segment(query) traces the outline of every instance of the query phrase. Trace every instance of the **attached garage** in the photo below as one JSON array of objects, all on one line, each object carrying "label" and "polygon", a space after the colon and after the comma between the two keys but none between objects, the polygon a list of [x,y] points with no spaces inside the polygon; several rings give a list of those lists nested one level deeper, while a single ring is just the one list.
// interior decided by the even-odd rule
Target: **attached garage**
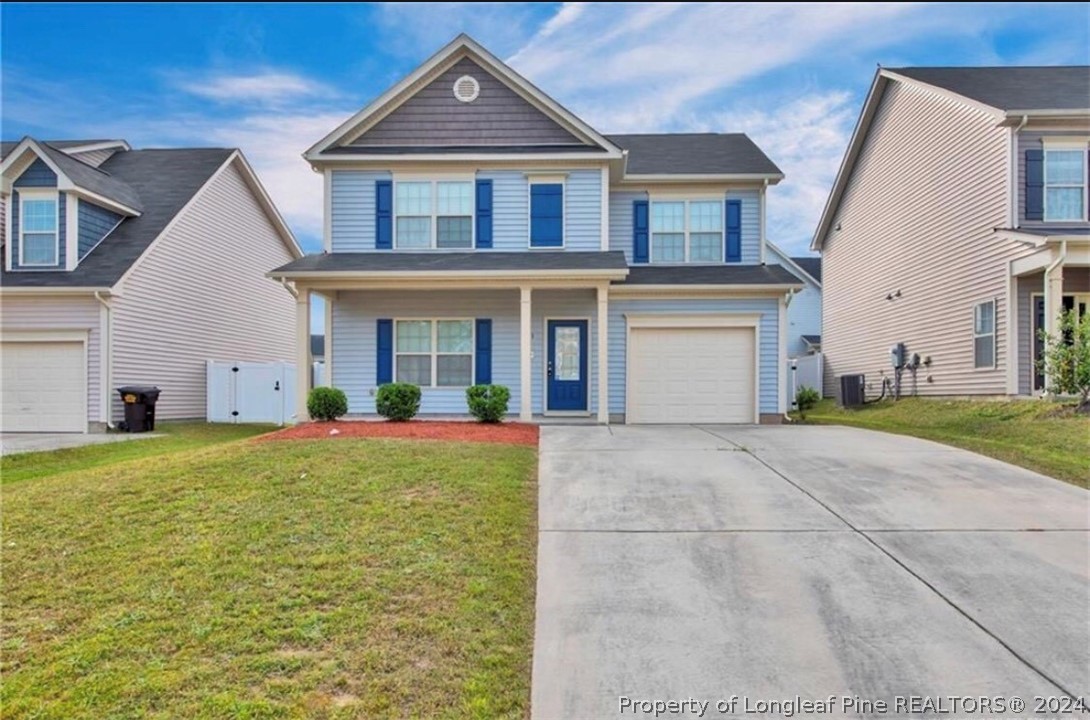
[{"label": "attached garage", "polygon": [[633,317],[628,319],[626,418],[627,423],[757,423],[758,349],[758,316],[729,316]]},{"label": "attached garage", "polygon": [[87,432],[87,380],[86,333],[81,339],[76,337],[52,340],[36,340],[28,336],[26,340],[11,340],[6,336],[0,344],[0,389],[0,429],[4,432]]}]

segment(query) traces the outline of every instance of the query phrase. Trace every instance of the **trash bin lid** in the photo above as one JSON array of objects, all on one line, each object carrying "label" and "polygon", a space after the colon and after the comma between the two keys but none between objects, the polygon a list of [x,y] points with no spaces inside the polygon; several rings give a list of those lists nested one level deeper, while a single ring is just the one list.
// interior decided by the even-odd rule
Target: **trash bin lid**
[{"label": "trash bin lid", "polygon": [[155,386],[131,385],[129,386],[123,386],[116,389],[120,393],[130,393],[134,394],[141,393],[156,393],[161,392],[159,388]]}]

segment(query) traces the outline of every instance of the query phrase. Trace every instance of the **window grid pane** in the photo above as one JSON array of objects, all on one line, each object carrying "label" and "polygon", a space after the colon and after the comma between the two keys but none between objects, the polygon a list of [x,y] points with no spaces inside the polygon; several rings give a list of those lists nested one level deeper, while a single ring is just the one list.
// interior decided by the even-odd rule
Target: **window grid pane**
[{"label": "window grid pane", "polygon": [[472,355],[464,354],[439,354],[437,358],[437,374],[436,385],[442,387],[467,387],[472,384],[471,380],[472,374]]},{"label": "window grid pane", "polygon": [[974,368],[987,368],[994,367],[994,335],[985,335],[975,338],[974,343]]},{"label": "window grid pane", "polygon": [[713,201],[694,201],[689,204],[690,212],[690,232],[718,232],[722,230],[722,222],[723,204]]},{"label": "window grid pane", "polygon": [[398,182],[396,186],[396,213],[400,216],[430,216],[432,212],[431,201],[431,182]]},{"label": "window grid pane", "polygon": [[1048,187],[1046,203],[1048,220],[1081,220],[1083,216],[1083,201],[1084,193],[1082,188]]},{"label": "window grid pane", "polygon": [[653,233],[668,232],[684,232],[684,222],[685,202],[657,202],[652,204],[651,228]]},{"label": "window grid pane", "polygon": [[431,321],[397,321],[396,326],[396,352],[401,353],[412,352],[431,353]]},{"label": "window grid pane", "polygon": [[468,182],[438,182],[436,191],[437,203],[437,215],[444,216],[472,216],[472,185]]},{"label": "window grid pane", "polygon": [[723,240],[721,233],[693,233],[690,237],[690,262],[717,262],[722,260]]},{"label": "window grid pane", "polygon": [[684,233],[657,233],[652,235],[652,262],[684,262]]},{"label": "window grid pane", "polygon": [[58,262],[56,237],[54,233],[24,233],[23,240],[21,263],[30,265],[34,264],[54,265]]},{"label": "window grid pane", "polygon": [[23,231],[27,233],[54,233],[57,228],[57,208],[56,201],[52,199],[43,199],[39,200],[22,200],[22,215],[21,222]]},{"label": "window grid pane", "polygon": [[1054,150],[1046,152],[1046,183],[1050,185],[1083,185],[1085,174],[1084,166],[1085,152],[1078,150]]},{"label": "window grid pane", "polygon": [[431,386],[431,355],[398,355],[396,363],[396,381],[423,386]]},{"label": "window grid pane", "polygon": [[472,322],[467,320],[449,321],[439,320],[437,331],[437,350],[441,353],[471,353],[473,333]]},{"label": "window grid pane", "polygon": [[397,220],[397,248],[431,248],[431,217],[405,217],[399,216]]},{"label": "window grid pane", "polygon": [[441,248],[472,248],[472,217],[437,217],[437,238],[436,247]]},{"label": "window grid pane", "polygon": [[986,303],[981,303],[976,306],[975,319],[975,327],[974,332],[978,335],[994,333],[994,303],[988,302]]}]

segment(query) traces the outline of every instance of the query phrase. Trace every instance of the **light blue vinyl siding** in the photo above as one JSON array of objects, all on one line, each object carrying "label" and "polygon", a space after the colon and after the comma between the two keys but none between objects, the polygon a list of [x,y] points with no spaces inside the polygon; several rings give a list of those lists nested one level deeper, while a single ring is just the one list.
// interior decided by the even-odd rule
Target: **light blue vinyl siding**
[{"label": "light blue vinyl siding", "polygon": [[[821,335],[821,289],[808,278],[804,278],[805,288],[794,295],[787,311],[788,328],[787,333],[786,351],[789,359],[807,354],[807,347],[802,339],[801,335]],[[781,254],[772,246],[768,246],[766,254],[766,264],[784,265]]]},{"label": "light blue vinyl siding", "polygon": [[[350,414],[371,414],[375,413],[373,392],[376,386],[376,321],[381,318],[401,319],[410,318],[491,318],[493,322],[492,335],[492,382],[509,387],[512,394],[508,412],[517,414],[520,407],[519,340],[519,297],[517,291],[490,290],[465,292],[365,291],[353,292],[341,291],[333,302],[333,385],[346,392]],[[464,388],[422,388],[421,414],[465,414],[467,410]]]},{"label": "light blue vinyl siding", "polygon": [[[334,170],[332,174],[332,252],[362,252],[375,250],[375,209],[374,182],[379,179],[391,179],[391,173],[347,170]],[[490,170],[477,172],[476,178],[493,180],[493,249],[500,251],[529,251],[529,192],[526,170]],[[564,230],[565,250],[600,251],[601,217],[601,172],[596,169],[588,170],[554,171],[566,175],[564,194]]]},{"label": "light blue vinyl siding", "polygon": [[[66,240],[67,212],[66,193],[61,192],[57,193],[58,214],[57,227],[58,245],[57,262],[56,266],[31,265],[26,267],[27,270],[40,270],[66,267]],[[12,270],[22,269],[20,258],[21,221],[20,214],[20,193],[13,188],[10,198],[10,204],[12,236],[9,243],[12,256]],[[49,187],[52,185],[36,185],[32,182],[20,184],[26,173],[15,182],[15,186],[26,187]],[[42,167],[52,175],[51,170],[42,163]],[[53,187],[57,176],[53,175]],[[42,161],[37,161],[32,167]]]},{"label": "light blue vinyl siding", "polygon": [[35,159],[13,183],[15,187],[57,187],[57,176],[53,171],[45,162],[40,159]]},{"label": "light blue vinyl siding", "polygon": [[773,414],[778,412],[779,397],[778,388],[780,365],[778,358],[778,301],[774,298],[756,298],[752,299],[647,299],[610,301],[609,310],[609,383],[610,413],[614,415],[625,413],[627,338],[625,313],[651,314],[656,313],[671,314],[730,313],[761,314],[759,327],[760,355],[759,382],[759,405],[761,414]]},{"label": "light blue vinyl siding", "polygon": [[79,231],[78,252],[79,260],[84,257],[116,226],[123,216],[100,207],[81,199],[78,202],[78,225]]},{"label": "light blue vinyl siding", "polygon": [[[626,191],[624,192],[611,192],[609,200],[610,240],[610,249],[623,251],[629,264],[632,264],[633,200],[648,200],[648,192]],[[756,188],[745,190],[733,190],[725,194],[724,200],[737,199],[742,202],[742,264],[758,264],[760,260],[760,192]]]},{"label": "light blue vinyl siding", "polygon": [[348,170],[333,170],[332,174],[331,187],[332,198],[331,211],[332,252],[362,252],[375,250],[375,180],[391,179],[391,173]]}]

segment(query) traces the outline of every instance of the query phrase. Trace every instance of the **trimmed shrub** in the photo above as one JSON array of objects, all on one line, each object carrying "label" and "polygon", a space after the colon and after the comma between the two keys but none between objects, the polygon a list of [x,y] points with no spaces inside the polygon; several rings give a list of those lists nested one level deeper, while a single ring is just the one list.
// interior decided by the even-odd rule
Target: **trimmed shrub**
[{"label": "trimmed shrub", "polygon": [[346,395],[342,390],[330,387],[316,387],[310,391],[307,401],[307,410],[312,419],[329,421],[334,420],[348,413],[348,407]]},{"label": "trimmed shrub", "polygon": [[806,412],[814,407],[820,399],[820,395],[814,388],[803,386],[798,389],[796,396],[796,404],[801,419],[805,419]]},{"label": "trimmed shrub", "polygon": [[499,423],[507,413],[510,396],[510,391],[506,386],[498,385],[474,385],[466,389],[466,396],[469,412],[479,421],[485,423]]},{"label": "trimmed shrub", "polygon": [[421,390],[417,385],[406,383],[390,383],[379,386],[376,395],[376,411],[381,415],[391,421],[407,421],[414,417],[419,411],[421,396]]}]

